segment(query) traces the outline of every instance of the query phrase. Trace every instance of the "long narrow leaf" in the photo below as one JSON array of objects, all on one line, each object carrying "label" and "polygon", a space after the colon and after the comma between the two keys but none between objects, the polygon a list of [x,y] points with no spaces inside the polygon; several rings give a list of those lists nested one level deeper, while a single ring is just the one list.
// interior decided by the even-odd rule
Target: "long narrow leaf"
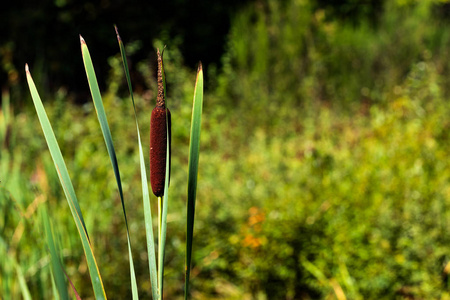
[{"label": "long narrow leaf", "polygon": [[52,285],[52,293],[53,291],[54,300],[60,300],[59,294],[57,289],[55,280],[52,269],[50,272]]},{"label": "long narrow leaf", "polygon": [[187,300],[189,293],[190,267],[191,263],[193,239],[194,221],[196,198],[197,185],[198,167],[200,148],[200,142],[201,122],[203,102],[203,72],[201,62],[198,69],[194,93],[193,108],[191,125],[190,146],[189,152],[188,175],[187,204],[187,228],[186,247],[185,276],[185,298]]},{"label": "long narrow leaf", "polygon": [[134,268],[134,264],[132,255],[130,238],[127,218],[120,175],[119,168],[111,134],[109,127],[100,92],[95,73],[89,51],[84,39],[80,36],[81,47],[83,60],[90,89],[97,115],[101,128],[114,172],[121,200],[125,220],[127,237],[129,258],[131,283],[133,299],[138,299],[138,295],[136,279]]},{"label": "long narrow leaf", "polygon": [[67,170],[67,168],[63,158],[58,144],[52,128],[33,80],[30,73],[27,64],[26,66],[26,71],[28,84],[43,132],[58,174],[62,186],[81,239],[87,262],[96,299],[106,299],[106,295],[104,289],[102,280],[100,274],[89,239],[75,192]]},{"label": "long narrow leaf", "polygon": [[[170,166],[170,159],[166,159],[166,171],[164,191],[162,209],[161,232],[161,241],[160,239],[161,247],[160,246],[161,252],[159,264],[160,268],[159,280],[160,284],[160,299],[163,300],[164,265],[165,251],[166,239],[167,225],[168,203],[168,196],[169,178]],[[166,157],[169,157],[170,153],[170,144],[169,133],[167,130],[167,144]],[[166,118],[166,128],[169,128],[167,123],[169,118]]]},{"label": "long narrow leaf", "polygon": [[30,292],[26,283],[26,281],[20,266],[21,265],[17,264],[15,266],[18,278],[19,284],[22,294],[24,300],[32,300],[32,298]]},{"label": "long narrow leaf", "polygon": [[117,27],[115,27],[125,72],[130,93],[134,111],[137,131],[138,139],[140,163],[142,187],[144,211],[146,235],[149,267],[152,290],[152,295],[155,300],[158,298],[158,291],[157,276],[156,263],[154,239],[152,223],[152,218],[148,184],[145,163],[142,146],[137,114],[133,94],[130,76],[128,67],[126,54],[124,45],[119,35]]},{"label": "long narrow leaf", "polygon": [[53,233],[47,212],[44,208],[42,211],[42,218],[44,225],[45,233],[47,241],[47,245],[49,249],[50,253],[52,269],[53,278],[56,284],[57,289],[60,297],[64,300],[69,299],[69,297],[65,279],[65,277],[60,259],[59,249],[55,243]]},{"label": "long narrow leaf", "polygon": [[[42,217],[44,224],[45,230],[45,234],[47,237],[47,243],[49,247],[52,266],[53,271],[51,273],[53,282],[54,280],[53,285],[57,284],[57,289],[62,296],[60,296],[64,299],[68,299],[69,295],[67,291],[66,283],[65,278],[68,281],[77,300],[81,300],[80,296],[74,285],[65,271],[60,258],[61,257],[60,253],[61,253],[60,249],[54,241],[53,232],[52,228],[50,224],[50,220],[48,217],[47,210],[43,209]],[[55,276],[53,273],[56,273],[56,278]]]}]

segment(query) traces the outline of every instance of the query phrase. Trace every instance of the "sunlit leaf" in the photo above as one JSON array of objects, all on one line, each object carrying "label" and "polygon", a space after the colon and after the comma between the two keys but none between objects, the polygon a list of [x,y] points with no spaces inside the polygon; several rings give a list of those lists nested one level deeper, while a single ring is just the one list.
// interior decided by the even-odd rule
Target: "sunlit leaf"
[{"label": "sunlit leaf", "polygon": [[201,62],[198,69],[194,95],[192,117],[191,123],[190,146],[189,151],[188,178],[187,201],[187,225],[186,248],[185,275],[185,299],[187,299],[189,295],[189,291],[190,269],[192,253],[194,222],[197,186],[198,168],[200,148],[200,142],[201,122],[203,102],[203,72]]},{"label": "sunlit leaf", "polygon": [[131,283],[133,299],[138,299],[138,293],[134,265],[131,248],[131,244],[124,200],[121,179],[116,154],[113,143],[112,138],[107,119],[102,100],[98,84],[92,62],[88,48],[83,38],[80,36],[82,55],[88,81],[97,115],[101,128],[114,172],[121,200],[125,221],[127,237],[130,268]]},{"label": "sunlit leaf", "polygon": [[146,170],[140,134],[136,109],[133,94],[127,59],[124,45],[119,35],[117,27],[116,26],[116,31],[120,49],[125,72],[133,106],[135,117],[138,139],[140,163],[142,188],[144,211],[147,245],[149,267],[153,299],[158,299],[158,291],[157,276],[156,263],[154,239],[153,233],[150,201]]},{"label": "sunlit leaf", "polygon": [[67,200],[81,239],[86,258],[94,292],[96,299],[106,299],[106,295],[104,289],[102,280],[100,274],[90,242],[84,223],[83,219],[76,195],[57,141],[41,100],[27,65],[26,66],[27,81],[41,126],[54,163]]}]

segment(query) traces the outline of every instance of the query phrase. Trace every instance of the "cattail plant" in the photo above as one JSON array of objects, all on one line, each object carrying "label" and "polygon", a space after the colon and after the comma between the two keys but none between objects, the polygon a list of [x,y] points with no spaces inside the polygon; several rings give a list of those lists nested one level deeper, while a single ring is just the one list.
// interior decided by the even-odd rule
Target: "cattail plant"
[{"label": "cattail plant", "polygon": [[[157,53],[158,60],[157,75],[158,92],[157,95],[156,107],[152,111],[151,115],[150,134],[150,178],[152,190],[155,196],[159,197],[163,196],[166,171],[166,153],[169,152],[169,165],[170,167],[171,143],[171,114],[165,103],[165,86],[163,80],[163,59],[158,48]],[[167,144],[170,146],[167,152]],[[170,168],[169,170],[169,181],[170,179]],[[170,140],[167,142],[167,137]]]},{"label": "cattail plant", "polygon": [[163,61],[163,56],[157,48],[157,57],[158,61],[157,74],[157,79],[158,89],[156,105],[151,114],[150,135],[150,178],[152,190],[158,201],[158,293],[159,299],[163,298],[164,259],[167,223],[168,194],[167,194],[170,175],[171,119],[170,111],[166,107],[165,97],[166,91],[166,80]]},{"label": "cattail plant", "polygon": [[[124,45],[116,28],[116,32],[135,116],[139,153],[146,235],[152,299],[163,300],[164,259],[167,221],[168,195],[169,175],[170,166],[171,128],[171,117],[165,101],[165,77],[163,61],[163,54],[158,51],[158,93],[156,105],[151,114],[150,153],[151,188],[158,201],[158,270],[156,264],[155,246],[148,184],[137,115]],[[26,74],[29,87],[39,120],[56,169],[81,239],[87,262],[94,293],[96,299],[106,299],[106,293],[93,250],[93,241],[90,239],[77,197],[68,173],[67,168],[51,125],[27,65]],[[186,262],[185,267],[185,299],[188,299],[190,266],[192,253],[193,231],[198,168],[201,119],[203,99],[203,71],[200,64],[197,73],[194,95],[189,156],[187,198]],[[123,210],[126,228],[130,268],[130,276],[132,295],[133,299],[139,299],[131,245],[131,240],[125,208],[125,204],[117,157],[91,58],[85,40],[80,36],[82,55],[88,81],[97,115],[115,176]],[[49,242],[50,254],[54,267],[59,265],[62,269],[63,264],[60,260],[60,254],[52,241],[50,224],[45,213],[44,222]],[[64,292],[65,272],[53,272],[58,278],[51,278],[57,282],[58,290],[61,299],[68,299],[67,293]],[[76,288],[71,284],[74,294],[79,298]]]}]

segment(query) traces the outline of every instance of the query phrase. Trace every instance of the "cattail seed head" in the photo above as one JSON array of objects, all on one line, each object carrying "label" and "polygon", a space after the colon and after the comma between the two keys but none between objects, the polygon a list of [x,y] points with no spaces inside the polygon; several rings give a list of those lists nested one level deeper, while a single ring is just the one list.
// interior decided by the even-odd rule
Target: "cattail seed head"
[{"label": "cattail seed head", "polygon": [[165,108],[164,88],[162,74],[163,70],[162,65],[162,58],[158,49],[157,53],[158,57],[158,71],[157,75],[158,83],[158,92],[156,106],[152,111],[151,115],[150,134],[150,178],[152,190],[155,196],[160,197],[164,195],[164,190],[166,167],[167,141],[167,134],[169,138],[169,170],[170,168],[171,140],[171,115],[169,109]]}]

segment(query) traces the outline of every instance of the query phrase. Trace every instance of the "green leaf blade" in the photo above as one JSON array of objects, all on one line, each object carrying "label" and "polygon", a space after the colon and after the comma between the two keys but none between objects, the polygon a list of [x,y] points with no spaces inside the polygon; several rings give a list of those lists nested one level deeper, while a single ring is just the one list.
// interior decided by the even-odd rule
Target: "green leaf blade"
[{"label": "green leaf blade", "polygon": [[87,45],[82,37],[80,36],[81,47],[83,60],[89,85],[94,104],[105,142],[115,176],[122,205],[126,227],[127,238],[130,267],[130,275],[133,299],[138,299],[138,291],[131,248],[131,244],[124,200],[121,180],[119,168],[111,134],[102,100],[101,95],[90,54]]},{"label": "green leaf blade", "polygon": [[[170,173],[170,159],[166,159],[166,166],[164,190],[162,209],[161,224],[160,246],[159,265],[160,266],[159,271],[160,295],[160,299],[163,299],[164,265],[165,252],[167,229],[167,225],[168,203],[168,193]],[[170,140],[169,135],[171,134],[167,130],[167,138],[166,157],[169,157],[170,153]],[[168,129],[169,127],[167,123],[169,118],[166,118],[166,128]]]},{"label": "green leaf blade", "polygon": [[56,245],[54,238],[53,232],[48,215],[46,209],[42,209],[42,218],[44,225],[45,234],[47,239],[47,243],[50,253],[53,277],[54,281],[55,281],[57,290],[61,299],[65,300],[69,299],[64,272],[63,272],[62,268],[62,264],[60,260],[60,254],[59,249]]},{"label": "green leaf blade", "polygon": [[115,27],[116,32],[125,72],[135,116],[136,126],[138,138],[139,152],[141,176],[143,198],[144,214],[144,218],[146,233],[147,247],[149,268],[153,299],[158,299],[158,290],[157,275],[156,260],[154,239],[153,230],[152,215],[151,211],[149,190],[148,186],[145,162],[143,152],[137,114],[135,105],[127,59],[124,45],[119,35],[117,27]]},{"label": "green leaf blade", "polygon": [[200,149],[200,144],[201,122],[203,102],[203,72],[201,62],[197,74],[197,78],[194,93],[193,108],[191,125],[190,144],[189,152],[188,175],[187,204],[187,223],[186,250],[185,273],[185,299],[188,299],[189,293],[190,268],[191,264],[193,239],[194,222],[196,198],[197,186],[198,168]]},{"label": "green leaf blade", "polygon": [[96,299],[106,299],[106,295],[104,289],[101,277],[90,242],[75,192],[67,170],[67,168],[63,158],[58,144],[52,128],[31,75],[28,69],[28,65],[26,65],[27,80],[32,97],[45,138],[62,186],[77,228],[79,233],[86,258]]}]

